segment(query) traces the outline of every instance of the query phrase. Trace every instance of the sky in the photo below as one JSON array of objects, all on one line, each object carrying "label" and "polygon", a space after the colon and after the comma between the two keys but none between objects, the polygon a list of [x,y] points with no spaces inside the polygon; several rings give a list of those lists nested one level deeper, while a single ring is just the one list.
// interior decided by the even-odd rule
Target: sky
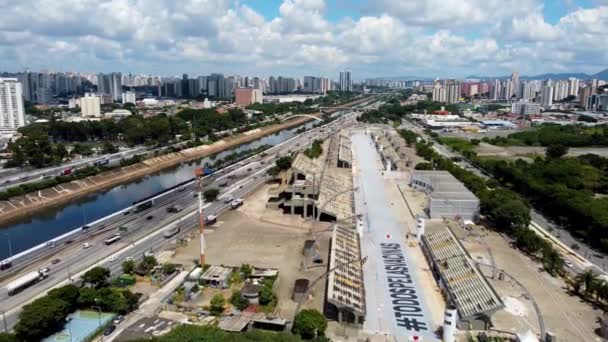
[{"label": "sky", "polygon": [[272,75],[337,77],[340,70],[351,70],[353,79],[412,76],[433,78],[464,77],[471,75],[498,76],[517,71],[524,76],[553,72],[584,72],[592,74],[608,68],[608,0],[249,0],[0,0],[0,71],[44,70],[57,71],[106,72],[113,71],[162,75],[203,75],[215,72],[266,77]]}]

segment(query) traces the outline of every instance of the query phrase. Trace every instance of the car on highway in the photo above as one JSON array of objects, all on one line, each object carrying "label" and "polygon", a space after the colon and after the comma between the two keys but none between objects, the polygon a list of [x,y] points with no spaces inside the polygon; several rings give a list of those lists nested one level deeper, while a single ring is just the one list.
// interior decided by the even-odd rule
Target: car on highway
[{"label": "car on highway", "polygon": [[152,215],[148,215],[147,217],[146,215],[146,220],[151,220],[155,217]]},{"label": "car on highway", "polygon": [[53,265],[57,264],[61,262],[61,259],[55,258],[57,259],[53,259],[51,262],[52,266]]},{"label": "car on highway", "polygon": [[129,256],[125,258],[125,261],[133,261],[133,257]]},{"label": "car on highway", "polygon": [[573,267],[573,263],[567,260],[565,262],[564,260],[564,264],[568,267],[571,268]]},{"label": "car on highway", "polygon": [[89,242],[87,242],[83,244],[83,249],[87,249],[93,246],[93,244]]},{"label": "car on highway", "polygon": [[109,258],[109,262],[113,262],[117,260],[117,257],[114,255]]}]

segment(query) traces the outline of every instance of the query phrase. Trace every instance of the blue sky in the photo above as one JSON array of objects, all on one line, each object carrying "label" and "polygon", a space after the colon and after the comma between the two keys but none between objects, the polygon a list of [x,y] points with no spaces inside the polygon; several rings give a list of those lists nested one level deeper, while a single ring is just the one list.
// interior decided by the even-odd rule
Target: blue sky
[{"label": "blue sky", "polygon": [[263,76],[276,75],[302,76],[313,75],[336,77],[340,70],[353,70],[353,78],[411,76],[438,77],[462,77],[473,74],[504,75],[516,70],[523,74],[538,74],[550,72],[578,72],[595,73],[608,67],[608,46],[604,43],[608,29],[608,0],[256,0],[5,0],[0,3],[0,69],[12,71],[24,69],[74,71],[116,71],[162,75],[222,73]]}]

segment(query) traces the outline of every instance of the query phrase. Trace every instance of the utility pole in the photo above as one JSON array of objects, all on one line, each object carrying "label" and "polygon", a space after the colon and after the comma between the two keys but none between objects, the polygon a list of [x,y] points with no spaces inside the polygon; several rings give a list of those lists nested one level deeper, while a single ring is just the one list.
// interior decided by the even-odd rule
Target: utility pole
[{"label": "utility pole", "polygon": [[6,321],[5,311],[3,309],[2,312],[4,327],[5,333],[9,333]]},{"label": "utility pole", "polygon": [[194,172],[195,174],[196,181],[198,193],[198,206],[200,242],[200,258],[199,262],[201,267],[205,264],[205,250],[204,225],[203,200],[203,186],[204,168],[196,168]]}]

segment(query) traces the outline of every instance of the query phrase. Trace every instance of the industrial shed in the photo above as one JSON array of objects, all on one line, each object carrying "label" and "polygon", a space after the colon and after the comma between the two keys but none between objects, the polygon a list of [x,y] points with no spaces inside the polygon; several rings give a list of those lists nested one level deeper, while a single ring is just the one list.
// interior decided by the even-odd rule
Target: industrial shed
[{"label": "industrial shed", "polygon": [[427,193],[429,197],[429,218],[434,219],[441,218],[471,220],[476,220],[479,215],[479,199],[449,172],[445,171],[413,170],[410,185],[414,189],[423,191]]}]

